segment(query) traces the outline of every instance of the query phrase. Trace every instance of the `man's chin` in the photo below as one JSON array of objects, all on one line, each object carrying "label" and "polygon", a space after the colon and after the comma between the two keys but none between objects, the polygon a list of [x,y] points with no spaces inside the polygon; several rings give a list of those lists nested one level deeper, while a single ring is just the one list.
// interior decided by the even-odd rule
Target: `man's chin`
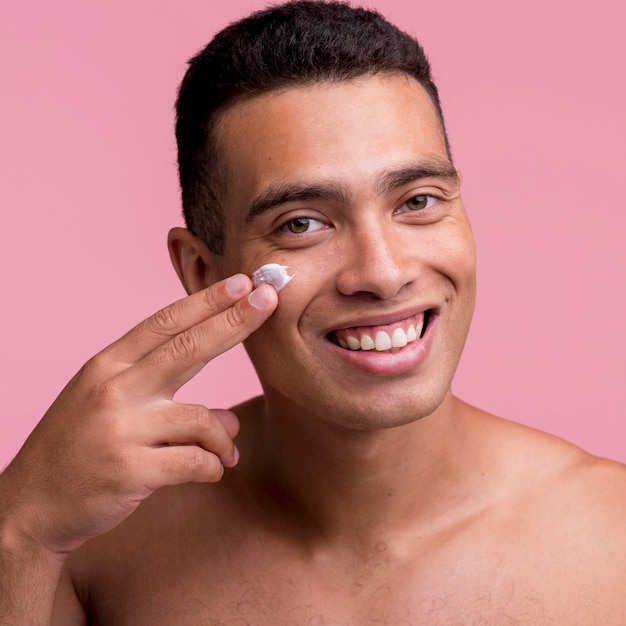
[{"label": "man's chin", "polygon": [[363,395],[351,393],[331,394],[320,394],[315,398],[296,398],[265,387],[265,396],[272,409],[278,409],[283,414],[283,419],[290,419],[290,413],[296,420],[305,420],[323,423],[349,431],[372,431],[392,429],[418,422],[437,413],[451,396],[449,388],[418,394],[414,391],[401,393],[397,389],[394,394],[380,393],[377,398],[373,392]]}]

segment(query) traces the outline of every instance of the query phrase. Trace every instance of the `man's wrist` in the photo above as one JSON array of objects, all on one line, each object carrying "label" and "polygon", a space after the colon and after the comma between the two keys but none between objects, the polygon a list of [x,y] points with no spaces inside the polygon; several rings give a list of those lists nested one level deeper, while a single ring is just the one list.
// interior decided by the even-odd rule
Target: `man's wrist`
[{"label": "man's wrist", "polygon": [[47,562],[52,569],[61,568],[67,555],[53,550],[47,547],[29,532],[18,514],[5,508],[4,510],[0,509],[0,559],[6,566],[11,562],[27,564],[28,563],[39,563],[45,567]]},{"label": "man's wrist", "polygon": [[21,530],[13,520],[0,511],[0,623],[15,626],[49,623],[57,585],[65,559],[65,555],[61,555],[50,550]]}]

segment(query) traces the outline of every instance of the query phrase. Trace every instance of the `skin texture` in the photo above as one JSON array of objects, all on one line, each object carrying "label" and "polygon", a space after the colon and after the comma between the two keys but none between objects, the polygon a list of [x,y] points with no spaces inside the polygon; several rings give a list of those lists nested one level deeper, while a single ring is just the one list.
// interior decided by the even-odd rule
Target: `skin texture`
[{"label": "skin texture", "polygon": [[[465,404],[451,395],[450,384],[468,331],[475,295],[474,243],[460,193],[460,178],[451,167],[432,105],[419,85],[405,76],[375,76],[342,83],[309,85],[256,97],[229,108],[219,122],[218,135],[228,179],[225,197],[226,253],[218,258],[184,229],[174,229],[169,237],[172,261],[187,291],[220,299],[219,311],[188,312],[199,299],[183,300],[167,334],[204,325],[193,339],[173,342],[195,348],[175,358],[171,339],[150,340],[140,331],[122,340],[86,371],[93,378],[106,367],[129,372],[127,384],[106,385],[105,410],[124,415],[115,440],[89,446],[89,435],[99,422],[93,406],[80,407],[91,423],[64,442],[71,402],[62,400],[14,467],[13,485],[42,471],[36,460],[50,438],[73,461],[69,470],[34,492],[45,494],[75,474],[76,486],[94,495],[104,491],[79,482],[89,467],[94,475],[109,477],[113,469],[93,457],[95,449],[117,450],[123,471],[104,495],[125,493],[133,505],[111,519],[112,496],[94,504],[90,518],[77,503],[48,503],[42,495],[11,509],[28,521],[45,511],[62,535],[29,521],[27,528],[64,566],[57,589],[53,624],[402,624],[624,624],[626,611],[622,582],[626,576],[626,491],[623,466],[593,458],[563,441],[499,419]],[[197,414],[185,437],[166,435],[155,397],[166,398],[206,361],[235,340],[243,340],[262,382],[265,394],[229,411]],[[377,325],[392,326],[421,315],[430,310],[425,337],[399,351],[379,354],[346,351],[331,341],[336,330]],[[260,309],[249,306],[249,281],[237,296],[224,297],[224,278],[272,262],[295,268],[295,277],[280,294],[265,286]],[[118,452],[130,439],[148,444],[152,453],[209,453],[211,469],[188,470],[146,484],[136,478],[148,451],[135,444],[124,456]],[[133,366],[148,357],[150,390]],[[55,584],[60,567],[40,567]],[[229,442],[238,428],[239,461]],[[162,442],[195,444],[190,446],[155,447]],[[29,544],[23,537],[12,546]]]},{"label": "skin texture", "polygon": [[[242,214],[270,185],[294,183],[304,186],[334,184],[345,191],[347,202],[320,200],[289,204],[258,216],[241,235],[241,221],[227,221],[227,253],[214,261],[220,276],[239,268],[246,273],[266,261],[292,266],[298,277],[285,290],[282,305],[264,327],[246,342],[246,348],[257,368],[262,364],[264,388],[269,405],[287,398],[302,410],[315,406],[315,423],[321,414],[336,423],[365,428],[388,426],[431,413],[446,394],[469,327],[474,297],[474,250],[471,232],[460,197],[458,182],[433,177],[399,186],[384,194],[378,194],[373,181],[385,174],[437,159],[449,166],[439,124],[426,94],[402,76],[375,81],[381,90],[372,90],[370,80],[355,81],[341,90],[324,84],[314,88],[309,101],[300,89],[254,99],[226,113],[222,120],[220,137],[231,182],[224,203]],[[385,314],[399,319],[426,307],[438,309],[437,361],[424,370],[417,386],[414,373],[372,383],[371,376],[347,368],[323,336],[330,330],[356,324],[363,319]],[[274,230],[285,221],[303,214],[327,226],[298,237]],[[442,195],[430,214],[415,215],[401,205],[415,195],[428,193]],[[428,112],[406,124],[401,115],[415,106]],[[311,384],[294,386],[293,379],[309,380]],[[362,132],[366,124],[373,126],[369,133]],[[386,399],[393,393],[393,407]]]}]

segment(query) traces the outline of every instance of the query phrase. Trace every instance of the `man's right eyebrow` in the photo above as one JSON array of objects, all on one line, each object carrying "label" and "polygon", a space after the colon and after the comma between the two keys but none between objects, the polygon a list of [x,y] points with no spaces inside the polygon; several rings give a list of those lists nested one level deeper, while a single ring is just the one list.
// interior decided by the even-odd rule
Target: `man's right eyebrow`
[{"label": "man's right eyebrow", "polygon": [[250,222],[258,216],[286,203],[317,200],[327,200],[347,204],[349,200],[346,190],[338,185],[330,183],[319,184],[296,183],[279,183],[271,185],[262,191],[252,202],[247,212],[246,221]]}]

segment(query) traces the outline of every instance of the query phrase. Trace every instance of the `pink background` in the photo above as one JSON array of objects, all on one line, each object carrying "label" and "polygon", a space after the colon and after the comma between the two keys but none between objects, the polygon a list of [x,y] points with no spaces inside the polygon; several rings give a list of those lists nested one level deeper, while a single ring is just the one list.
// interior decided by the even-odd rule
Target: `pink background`
[{"label": "pink background", "polygon": [[[626,357],[624,271],[626,267],[624,188],[626,17],[621,0],[585,2],[530,0],[513,6],[500,0],[408,2],[404,0],[368,0],[371,5],[420,38],[429,53],[441,92],[457,165],[464,173],[464,191],[479,247],[479,303],[467,350],[454,386],[457,394],[490,411],[563,436],[598,454],[626,460],[626,423],[622,401]],[[173,101],[188,58],[227,22],[265,4],[261,1],[229,0],[222,9],[207,0],[112,0],[108,2],[3,0],[0,17],[0,200],[2,208],[2,359],[0,429],[0,467],[7,463],[65,383],[84,361],[144,317],[183,294],[166,255],[165,238],[169,226],[180,224],[173,130]],[[237,349],[212,364],[180,393],[179,398],[224,407],[259,391],[242,350]]]}]

